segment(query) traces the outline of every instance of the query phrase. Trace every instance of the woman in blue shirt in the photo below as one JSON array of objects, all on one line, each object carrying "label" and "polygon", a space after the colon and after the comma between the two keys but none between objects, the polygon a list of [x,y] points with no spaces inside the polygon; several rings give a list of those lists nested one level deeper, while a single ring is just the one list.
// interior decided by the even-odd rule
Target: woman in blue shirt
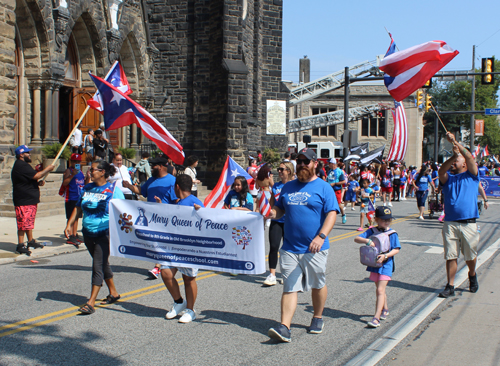
[{"label": "woman in blue shirt", "polygon": [[429,189],[429,183],[433,187],[433,191],[435,190],[435,186],[430,175],[431,169],[425,164],[423,164],[419,172],[412,183],[416,191],[417,204],[420,214],[419,219],[424,220],[423,216],[425,209],[425,204],[427,197]]},{"label": "woman in blue shirt", "polygon": [[115,187],[115,183],[106,182],[108,177],[116,173],[116,168],[103,160],[100,160],[92,163],[90,170],[93,183],[90,183],[84,186],[80,197],[67,224],[65,231],[66,237],[69,237],[73,223],[77,217],[83,213],[82,230],[85,244],[89,252],[93,259],[92,270],[92,284],[91,295],[86,304],[79,309],[82,314],[91,314],[95,312],[95,301],[104,280],[109,289],[109,294],[106,299],[100,304],[110,304],[116,302],[120,297],[115,287],[113,279],[113,273],[109,264],[109,257],[110,253],[109,242],[109,203],[112,198],[124,199],[125,198],[120,189]]}]

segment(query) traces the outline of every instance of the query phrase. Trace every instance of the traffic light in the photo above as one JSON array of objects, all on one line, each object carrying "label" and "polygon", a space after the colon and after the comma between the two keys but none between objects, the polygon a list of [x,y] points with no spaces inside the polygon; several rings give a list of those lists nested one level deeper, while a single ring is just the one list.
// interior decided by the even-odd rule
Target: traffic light
[{"label": "traffic light", "polygon": [[[490,73],[494,72],[494,58],[482,58],[482,73]],[[486,85],[493,84],[494,82],[494,75],[492,74],[483,74],[481,78],[481,84]]]},{"label": "traffic light", "polygon": [[422,88],[427,89],[432,88],[432,78],[428,80],[422,87]]},{"label": "traffic light", "polygon": [[423,102],[423,92],[420,90],[417,91],[416,102],[416,107],[419,108],[422,106]]},{"label": "traffic light", "polygon": [[428,94],[426,94],[425,103],[425,111],[427,112],[432,108],[431,105],[431,98],[433,97]]}]

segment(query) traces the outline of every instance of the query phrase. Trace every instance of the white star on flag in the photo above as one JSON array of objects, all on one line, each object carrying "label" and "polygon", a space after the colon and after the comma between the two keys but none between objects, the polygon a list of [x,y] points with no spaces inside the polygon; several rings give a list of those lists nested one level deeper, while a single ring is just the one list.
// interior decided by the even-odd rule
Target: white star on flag
[{"label": "white star on flag", "polygon": [[231,176],[235,176],[234,177],[238,176],[238,170],[236,169],[234,170],[232,170]]},{"label": "white star on flag", "polygon": [[120,105],[120,101],[126,99],[118,93],[112,90],[113,97],[110,102],[110,103],[115,102],[119,105],[118,106]]}]

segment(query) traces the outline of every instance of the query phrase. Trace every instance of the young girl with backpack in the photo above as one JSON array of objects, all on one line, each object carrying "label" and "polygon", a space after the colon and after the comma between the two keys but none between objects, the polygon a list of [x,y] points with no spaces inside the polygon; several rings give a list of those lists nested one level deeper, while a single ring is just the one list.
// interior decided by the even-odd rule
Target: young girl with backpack
[{"label": "young girl with backpack", "polygon": [[253,197],[249,192],[247,180],[242,176],[237,176],[234,181],[231,187],[231,190],[226,197],[224,201],[224,208],[229,209],[241,210],[246,211],[253,211]]},{"label": "young girl with backpack", "polygon": [[[394,268],[394,256],[399,253],[401,247],[397,233],[389,227],[392,220],[393,219],[391,209],[387,207],[382,206],[376,208],[375,215],[375,220],[378,225],[376,228],[369,229],[354,239],[355,243],[364,244],[368,246],[376,247],[375,242],[380,243],[384,240],[389,240],[389,244],[385,243],[389,248],[385,252],[381,252],[377,257],[377,264],[381,267],[374,267],[368,266],[366,270],[370,272],[370,280],[374,281],[376,286],[376,310],[373,318],[366,324],[370,327],[380,327],[380,320],[385,320],[389,314],[386,291],[387,285],[391,279]],[[384,238],[383,235],[389,236]],[[378,237],[375,240],[374,236]]]}]

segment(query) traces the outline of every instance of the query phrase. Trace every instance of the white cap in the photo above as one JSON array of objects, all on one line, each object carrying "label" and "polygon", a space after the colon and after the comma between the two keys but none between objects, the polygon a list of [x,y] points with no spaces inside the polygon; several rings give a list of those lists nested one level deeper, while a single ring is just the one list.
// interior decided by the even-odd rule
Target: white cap
[{"label": "white cap", "polygon": [[329,163],[336,164],[337,164],[337,160],[335,158],[331,158],[329,161]]}]

